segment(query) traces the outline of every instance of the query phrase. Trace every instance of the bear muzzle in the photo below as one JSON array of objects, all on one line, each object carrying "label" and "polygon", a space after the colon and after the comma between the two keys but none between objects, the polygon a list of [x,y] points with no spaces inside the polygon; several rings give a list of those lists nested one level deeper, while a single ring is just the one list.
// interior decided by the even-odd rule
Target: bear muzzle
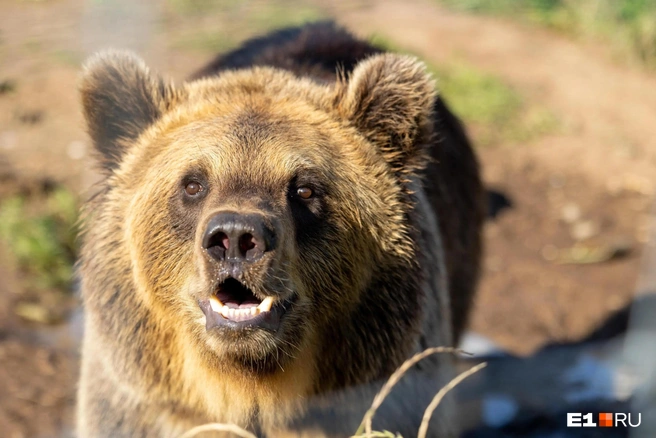
[{"label": "bear muzzle", "polygon": [[292,305],[293,297],[284,298],[277,292],[260,285],[255,292],[247,286],[260,281],[248,281],[244,278],[263,278],[259,274],[271,268],[270,263],[278,243],[276,228],[277,222],[257,212],[240,213],[233,211],[219,211],[209,218],[201,239],[201,244],[211,271],[216,270],[219,281],[213,294],[207,299],[199,299],[199,304],[206,317],[206,330],[218,327],[225,327],[235,329],[255,328],[260,327],[275,332],[278,328],[282,317]]}]

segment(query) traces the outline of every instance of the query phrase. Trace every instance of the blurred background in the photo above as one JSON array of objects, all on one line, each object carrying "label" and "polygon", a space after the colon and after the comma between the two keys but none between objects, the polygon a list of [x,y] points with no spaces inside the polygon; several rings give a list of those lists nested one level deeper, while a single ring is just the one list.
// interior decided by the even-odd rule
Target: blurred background
[{"label": "blurred background", "polygon": [[[13,438],[69,436],[72,429],[82,319],[72,273],[77,249],[76,233],[79,204],[93,194],[98,179],[75,88],[82,61],[91,53],[110,46],[135,50],[153,68],[179,82],[217,54],[237,47],[243,40],[280,27],[328,18],[385,48],[417,55],[428,64],[446,101],[466,125],[479,156],[486,185],[499,193],[495,206],[506,206],[486,223],[484,272],[464,348],[476,354],[463,367],[484,359],[491,365],[462,388],[458,397],[468,408],[469,436],[527,436],[537,430],[561,431],[568,408],[588,402],[590,413],[605,408],[627,412],[655,362],[641,370],[634,362],[646,351],[656,351],[652,335],[633,344],[625,328],[641,324],[627,318],[632,301],[649,303],[649,292],[655,290],[656,256],[651,253],[651,208],[656,182],[656,1],[650,0],[509,0],[261,1],[197,0],[0,0],[0,388],[0,435]],[[640,306],[648,322],[653,316],[647,304]]]}]

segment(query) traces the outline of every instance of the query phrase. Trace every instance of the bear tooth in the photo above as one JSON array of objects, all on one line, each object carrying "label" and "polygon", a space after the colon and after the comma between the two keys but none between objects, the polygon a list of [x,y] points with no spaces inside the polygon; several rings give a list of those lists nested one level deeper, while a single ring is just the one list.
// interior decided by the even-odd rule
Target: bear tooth
[{"label": "bear tooth", "polygon": [[228,311],[228,315],[230,318],[234,318],[235,316],[235,310],[233,309],[229,309]]},{"label": "bear tooth", "polygon": [[223,306],[220,310],[221,315],[225,318],[228,318],[229,312],[229,308],[227,306]]},{"label": "bear tooth", "polygon": [[270,311],[271,308],[273,303],[273,297],[267,297],[256,307],[262,312],[266,312]]},{"label": "bear tooth", "polygon": [[213,311],[217,313],[221,313],[221,309],[224,305],[215,296],[211,296],[209,299],[210,305]]},{"label": "bear tooth", "polygon": [[256,307],[251,307],[249,310],[251,315],[254,316],[258,314],[259,313],[259,309]]}]

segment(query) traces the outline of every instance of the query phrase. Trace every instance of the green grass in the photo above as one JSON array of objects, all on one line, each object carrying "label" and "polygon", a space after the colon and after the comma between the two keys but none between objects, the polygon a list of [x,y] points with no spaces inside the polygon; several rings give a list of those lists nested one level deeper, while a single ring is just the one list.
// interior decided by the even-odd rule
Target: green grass
[{"label": "green grass", "polygon": [[652,0],[436,0],[441,3],[455,9],[471,12],[491,14],[509,17],[559,30],[577,37],[597,39],[611,45],[617,55],[627,60],[635,60],[650,68],[656,68],[656,1]]},{"label": "green grass", "polygon": [[459,116],[472,131],[476,144],[480,146],[487,146],[510,143],[527,142],[555,131],[560,126],[556,116],[544,107],[530,103],[516,90],[496,76],[482,71],[462,62],[456,62],[446,65],[428,66],[437,80],[437,88],[455,114]]},{"label": "green grass", "polygon": [[23,48],[31,55],[39,54],[43,49],[43,44],[41,41],[34,39],[29,39],[22,44]]},{"label": "green grass", "polygon": [[219,10],[227,8],[235,4],[236,2],[228,0],[167,0],[166,4],[169,4],[176,13],[185,16],[197,16],[213,12]]},{"label": "green grass", "polygon": [[[438,92],[445,100],[450,109],[463,121],[473,138],[476,145],[483,147],[525,142],[550,134],[558,130],[560,126],[558,118],[545,107],[528,101],[522,94],[497,76],[474,67],[463,61],[453,60],[446,64],[436,65],[425,63],[436,80]],[[402,53],[407,52],[381,35],[375,35],[369,40],[375,45],[389,51]]]},{"label": "green grass", "polygon": [[44,195],[42,199],[28,199],[23,196],[13,196],[0,202],[0,240],[5,242],[21,273],[25,275],[29,288],[44,290],[53,290],[70,291],[73,275],[73,266],[77,252],[76,237],[77,231],[78,205],[76,197],[70,192],[64,189],[57,189]]},{"label": "green grass", "polygon": [[50,54],[53,60],[60,64],[64,65],[78,68],[84,60],[84,55],[73,50],[55,50]]},{"label": "green grass", "polygon": [[168,0],[173,11],[185,17],[216,16],[217,20],[211,22],[211,27],[199,26],[190,29],[173,38],[172,48],[215,53],[224,52],[235,47],[242,41],[255,35],[259,35],[269,31],[287,26],[293,26],[320,19],[322,16],[317,8],[304,4],[299,4],[289,1],[281,0],[269,2],[257,2],[253,4],[222,0]]},{"label": "green grass", "polygon": [[203,52],[217,53],[222,53],[236,47],[240,41],[224,31],[199,31],[190,34],[186,34],[177,38],[172,42],[171,47],[177,49],[182,49]]}]

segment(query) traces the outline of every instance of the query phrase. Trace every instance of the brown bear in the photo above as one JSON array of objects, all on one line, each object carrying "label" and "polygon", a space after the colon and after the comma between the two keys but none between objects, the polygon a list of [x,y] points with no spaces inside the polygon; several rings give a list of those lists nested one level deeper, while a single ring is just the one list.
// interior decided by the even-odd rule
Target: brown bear
[{"label": "brown bear", "polygon": [[[87,203],[79,272],[86,316],[78,406],[78,432],[81,437],[178,436],[194,426],[210,422],[232,423],[270,437],[303,427],[338,436],[353,434],[373,394],[371,389],[354,393],[354,388],[376,388],[409,356],[430,346],[452,346],[463,329],[479,272],[484,199],[476,159],[460,124],[436,95],[434,84],[424,65],[413,57],[385,53],[330,23],[315,23],[249,41],[239,49],[218,58],[179,87],[155,75],[135,56],[121,52],[104,52],[87,61],[81,82],[82,101],[88,129],[106,176],[100,192]],[[409,434],[418,426],[413,418],[409,427],[384,415],[380,425]],[[434,361],[439,375],[450,375],[447,358]],[[433,433],[448,433],[452,425],[436,425]],[[341,400],[325,409],[326,400]],[[428,385],[432,396],[440,385]]]}]

